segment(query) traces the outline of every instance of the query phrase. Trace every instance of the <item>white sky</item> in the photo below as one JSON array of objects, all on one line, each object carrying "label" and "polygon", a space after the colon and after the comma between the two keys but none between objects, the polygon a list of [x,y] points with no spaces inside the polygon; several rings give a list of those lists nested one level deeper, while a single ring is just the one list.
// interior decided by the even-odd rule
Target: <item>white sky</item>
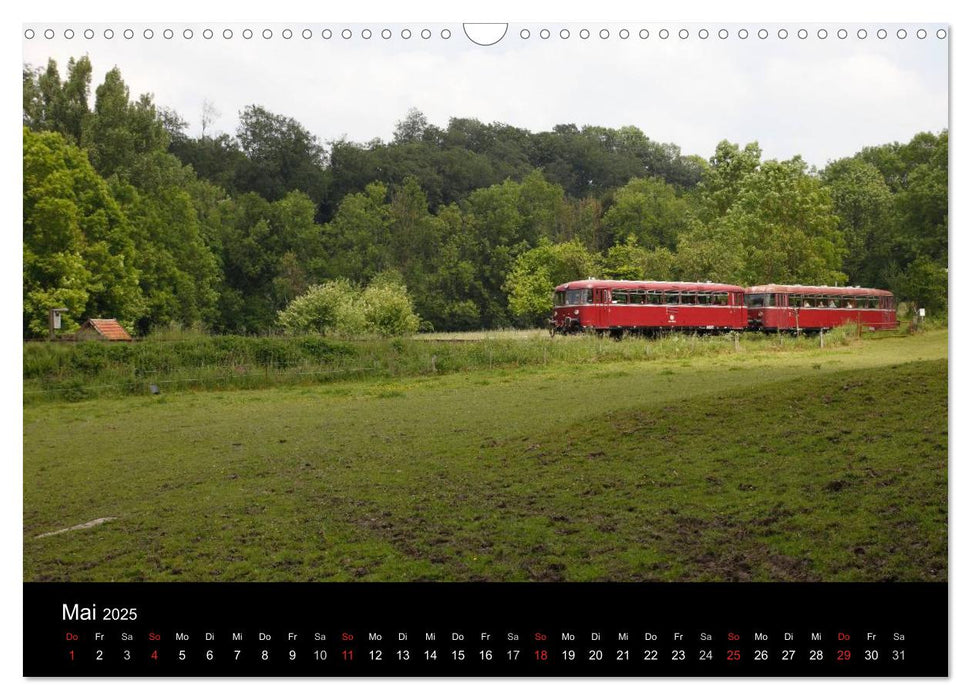
[{"label": "white sky", "polygon": [[[113,66],[119,67],[134,96],[153,92],[157,104],[176,109],[198,134],[203,101],[208,99],[221,113],[216,130],[234,133],[241,108],[254,103],[296,119],[325,142],[345,136],[353,140],[390,139],[395,122],[414,106],[440,127],[452,116],[502,122],[540,132],[561,123],[640,127],[653,140],[678,144],[684,152],[710,157],[718,141],[759,142],[767,158],[787,158],[797,153],[818,167],[869,145],[908,140],[918,131],[940,131],[948,126],[948,40],[935,37],[941,24],[681,23],[547,23],[511,24],[503,40],[491,47],[477,46],[466,37],[461,24],[324,24],[302,23],[111,24],[27,24],[36,34],[23,42],[24,61],[40,67],[55,57],[65,77],[68,58],[88,54],[94,67],[93,89]],[[421,28],[431,29],[431,39],[420,38]],[[589,39],[578,38],[581,27],[590,30]],[[388,41],[379,35],[385,27],[393,33]],[[324,28],[334,32],[329,41],[320,36]],[[343,29],[351,29],[352,39],[339,38]],[[94,30],[94,39],[83,39],[84,29]],[[126,27],[135,32],[132,40],[122,37]],[[293,39],[280,36],[285,28],[293,29]],[[172,40],[162,37],[165,27],[174,31]],[[413,33],[409,40],[399,37],[405,27]],[[193,39],[182,38],[186,27],[194,31]],[[452,31],[449,40],[440,38],[442,28]],[[570,39],[558,37],[562,28],[569,28]],[[728,39],[717,38],[720,28],[729,31]],[[212,40],[202,37],[206,28],[214,30]],[[551,31],[550,39],[539,38],[544,27]],[[625,41],[618,34],[625,27],[631,34]],[[253,38],[243,39],[243,29],[253,30]],[[265,28],[274,32],[271,39],[261,38]],[[849,33],[844,40],[836,35],[841,27]],[[703,27],[710,33],[707,39],[697,37]],[[740,29],[748,30],[747,40],[737,37]],[[885,40],[876,36],[879,29],[888,30]],[[102,37],[110,26],[114,39]]]}]

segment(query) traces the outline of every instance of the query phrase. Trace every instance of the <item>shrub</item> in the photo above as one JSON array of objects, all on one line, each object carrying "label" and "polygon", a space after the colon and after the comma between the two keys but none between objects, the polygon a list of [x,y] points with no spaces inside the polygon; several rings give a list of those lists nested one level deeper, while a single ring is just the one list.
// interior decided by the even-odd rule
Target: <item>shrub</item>
[{"label": "shrub", "polygon": [[389,337],[412,334],[418,330],[420,320],[413,310],[412,303],[404,284],[394,278],[387,277],[378,279],[363,290],[345,280],[336,280],[313,286],[278,314],[278,323],[289,333],[335,333],[346,336],[353,336],[371,333]]},{"label": "shrub", "polygon": [[340,307],[348,304],[348,299],[357,293],[356,288],[348,281],[340,279],[312,286],[303,294],[295,299],[283,310],[278,313],[278,322],[288,333],[295,334],[312,332],[323,333],[335,329],[340,318],[345,315]]},{"label": "shrub", "polygon": [[419,317],[414,313],[411,300],[403,283],[392,281],[382,281],[370,285],[364,292],[362,296],[363,311],[368,331],[384,336],[400,336],[414,334],[419,329]]}]

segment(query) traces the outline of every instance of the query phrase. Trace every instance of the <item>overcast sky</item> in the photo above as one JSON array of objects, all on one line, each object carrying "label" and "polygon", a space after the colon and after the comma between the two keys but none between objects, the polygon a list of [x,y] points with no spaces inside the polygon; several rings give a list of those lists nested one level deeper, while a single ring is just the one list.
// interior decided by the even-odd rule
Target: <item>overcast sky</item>
[{"label": "overcast sky", "polygon": [[[234,133],[241,108],[254,103],[295,118],[325,142],[345,136],[352,140],[389,139],[395,124],[411,106],[420,109],[433,124],[444,125],[452,115],[502,122],[540,132],[563,123],[640,127],[651,139],[678,144],[684,152],[709,157],[721,138],[741,143],[758,140],[767,158],[788,158],[797,153],[818,167],[867,145],[907,140],[920,130],[937,131],[948,127],[948,42],[936,36],[942,25],[694,24],[512,24],[499,44],[482,47],[468,40],[461,25],[241,24],[180,25],[114,24],[114,39],[104,39],[105,24],[30,24],[36,36],[23,42],[25,62],[40,66],[53,56],[64,72],[68,57],[89,54],[96,84],[116,64],[133,93],[153,92],[157,104],[176,109],[198,134],[203,101],[210,100],[221,114],[216,130]],[[431,39],[420,38],[424,27],[431,29]],[[187,26],[195,33],[192,39],[182,38]],[[384,27],[392,31],[391,39],[380,38]],[[135,32],[131,40],[122,35],[128,26]],[[294,31],[290,40],[281,36],[286,27]],[[330,40],[320,36],[325,28],[334,32]],[[443,27],[452,31],[449,39],[440,38]],[[163,37],[165,27],[174,30],[171,40]],[[205,28],[213,29],[213,39],[203,38]],[[588,39],[579,38],[581,28],[591,31]],[[729,32],[728,39],[717,38],[722,27]],[[344,28],[353,32],[350,39],[340,38]],[[710,32],[706,40],[697,35],[703,27]],[[547,40],[539,35],[544,27],[552,33]],[[146,27],[155,33],[152,39],[143,38]],[[243,29],[253,30],[252,39],[243,38]],[[739,29],[748,30],[748,39],[738,38]],[[560,38],[561,29],[569,28],[570,38]],[[841,27],[849,33],[843,40],[836,34]],[[271,39],[261,37],[266,28],[274,32]],[[410,39],[400,38],[405,27],[411,31]],[[89,27],[96,38],[82,38]],[[56,38],[43,38],[49,27]]]}]

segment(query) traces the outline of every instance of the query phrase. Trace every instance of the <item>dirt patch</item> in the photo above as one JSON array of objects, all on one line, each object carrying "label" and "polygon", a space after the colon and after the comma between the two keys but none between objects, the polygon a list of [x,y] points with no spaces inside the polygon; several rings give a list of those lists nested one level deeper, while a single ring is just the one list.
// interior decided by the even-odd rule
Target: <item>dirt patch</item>
[{"label": "dirt patch", "polygon": [[749,581],[754,580],[787,581],[814,581],[820,578],[808,558],[796,558],[772,551],[760,541],[761,537],[783,526],[791,512],[783,508],[775,507],[764,517],[752,519],[736,519],[725,515],[707,519],[678,515],[664,527],[665,532],[662,540],[669,544],[674,558],[688,565],[689,580]]}]

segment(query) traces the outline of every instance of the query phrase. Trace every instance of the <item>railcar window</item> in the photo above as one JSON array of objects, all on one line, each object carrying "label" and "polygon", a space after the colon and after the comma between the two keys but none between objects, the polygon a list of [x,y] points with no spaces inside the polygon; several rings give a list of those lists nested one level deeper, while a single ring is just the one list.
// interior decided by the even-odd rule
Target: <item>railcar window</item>
[{"label": "railcar window", "polygon": [[554,293],[554,306],[563,306],[565,303],[565,292],[559,291]]},{"label": "railcar window", "polygon": [[696,296],[696,303],[700,305],[711,305],[711,295],[706,293],[698,293]]},{"label": "railcar window", "polygon": [[693,305],[697,303],[696,298],[696,294],[693,292],[681,292],[681,296],[680,303],[684,305]]},{"label": "railcar window", "polygon": [[745,296],[746,305],[751,308],[756,308],[770,306],[774,305],[774,294],[751,294]]},{"label": "railcar window", "polygon": [[665,303],[669,305],[676,305],[680,303],[680,297],[679,293],[675,291],[676,292],[665,292]]},{"label": "railcar window", "polygon": [[659,305],[662,304],[662,293],[655,291],[648,291],[647,294],[646,303],[649,304]]},{"label": "railcar window", "polygon": [[638,290],[634,290],[630,292],[629,298],[631,304],[645,304],[645,292]]},{"label": "railcar window", "polygon": [[803,297],[800,295],[796,295],[790,294],[788,298],[790,307],[801,307],[803,303]]},{"label": "railcar window", "polygon": [[592,303],[592,298],[593,296],[592,289],[580,289],[576,290],[567,290],[566,295],[565,304],[569,306],[587,304]]},{"label": "railcar window", "polygon": [[628,303],[628,293],[623,290],[612,290],[611,295],[611,299],[612,303],[617,303],[624,304]]},{"label": "railcar window", "polygon": [[724,292],[719,292],[711,294],[711,301],[712,305],[725,306],[728,304],[728,294]]}]

